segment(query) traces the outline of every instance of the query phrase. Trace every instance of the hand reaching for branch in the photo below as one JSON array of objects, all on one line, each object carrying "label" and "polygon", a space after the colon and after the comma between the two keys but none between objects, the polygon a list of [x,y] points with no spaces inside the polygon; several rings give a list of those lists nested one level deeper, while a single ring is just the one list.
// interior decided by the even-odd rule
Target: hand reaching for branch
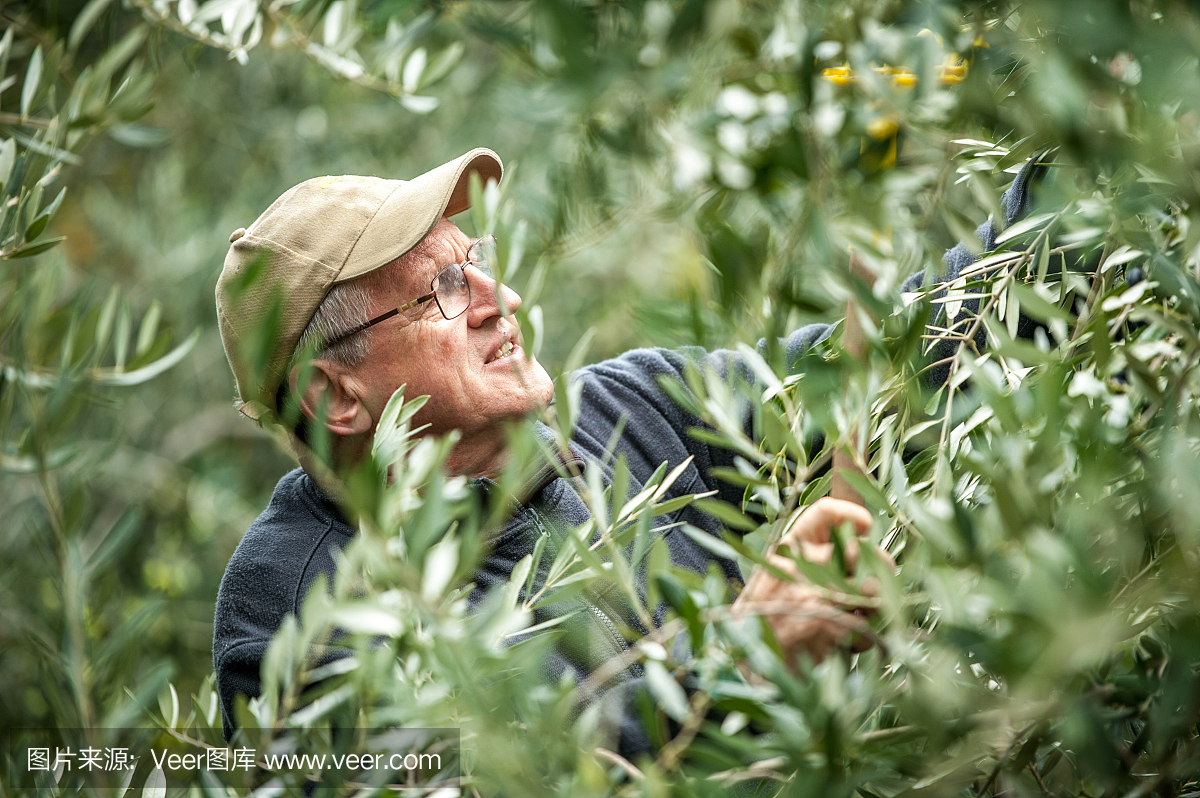
[{"label": "hand reaching for branch", "polygon": [[[808,507],[768,554],[767,561],[792,579],[783,580],[764,567],[757,567],[733,605],[733,617],[760,615],[766,619],[784,650],[788,663],[794,668],[800,653],[807,653],[814,662],[819,662],[847,638],[853,651],[867,650],[871,644],[864,618],[869,608],[840,601],[838,595],[811,583],[802,574],[793,558],[800,557],[815,564],[825,565],[831,562],[835,550],[833,531],[844,523],[852,524],[857,535],[843,548],[843,561],[847,577],[856,573],[860,550],[857,539],[867,536],[873,520],[868,510],[851,502],[825,497]],[[870,577],[859,588],[861,596],[872,597],[878,595],[878,584]],[[879,556],[893,566],[895,562],[884,550],[877,549]]]}]

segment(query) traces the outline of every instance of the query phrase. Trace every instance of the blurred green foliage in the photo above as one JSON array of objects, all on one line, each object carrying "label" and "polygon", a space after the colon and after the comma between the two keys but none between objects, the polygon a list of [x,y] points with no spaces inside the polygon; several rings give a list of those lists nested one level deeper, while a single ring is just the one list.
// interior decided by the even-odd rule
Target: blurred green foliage
[{"label": "blurred green foliage", "polygon": [[[537,662],[553,630],[504,647],[538,602],[510,591],[470,618],[456,589],[470,574],[485,529],[458,481],[438,476],[439,443],[413,445],[402,422],[378,447],[403,478],[359,496],[365,526],[331,599],[317,594],[271,650],[266,699],[246,708],[248,725],[305,727],[295,745],[321,747],[328,724],[462,726],[468,789],[483,795],[725,794],[736,784],[788,795],[1183,795],[1200,791],[1200,638],[1196,368],[1200,358],[1200,15],[1170,0],[980,2],[715,0],[456,2],[65,1],[3,4],[0,58],[0,306],[1,552],[0,711],[5,727],[116,728],[158,721],[216,741],[210,667],[212,603],[225,562],[290,461],[269,437],[238,416],[213,316],[213,289],[229,231],[246,225],[287,186],[322,173],[409,177],[481,144],[499,151],[509,167],[503,190],[479,206],[469,225],[499,234],[510,280],[527,299],[520,318],[553,374],[589,328],[593,359],[637,345],[731,346],[783,334],[805,321],[838,319],[853,296],[870,344],[863,362],[841,353],[838,336],[805,359],[803,378],[784,377],[779,352],[753,362],[762,384],[750,396],[761,438],[750,442],[728,423],[745,392],[698,373],[678,396],[742,454],[747,506],[713,508],[748,535],[710,543],[749,569],[802,505],[829,489],[822,467],[835,447],[866,453],[857,487],[880,517],[873,536],[898,556],[899,573],[872,566],[882,583],[875,651],[791,675],[759,628],[730,622],[731,588],[716,577],[670,571],[647,536],[655,494],[622,516],[623,490],[591,485],[595,521],[607,567],[583,546],[545,554],[576,587],[610,581],[629,591],[628,570],[647,557],[674,615],[640,647],[655,700],[642,708],[662,753],[632,769],[594,753],[603,736],[599,709],[573,710],[583,686],[539,684]],[[942,253],[998,212],[1005,175],[1048,147],[1054,164],[1029,216],[972,275],[949,287],[935,284]],[[356,670],[311,674],[308,652],[334,625],[358,633]],[[947,384],[929,389],[921,336],[931,318],[947,340],[987,338],[945,362]],[[878,277],[870,291],[849,275],[851,251]],[[901,296],[900,282],[924,268],[927,287]],[[673,662],[673,637],[687,638],[693,657]],[[1030,337],[1017,336],[1021,312],[1043,325]],[[732,664],[743,657],[758,675],[747,682]]]}]

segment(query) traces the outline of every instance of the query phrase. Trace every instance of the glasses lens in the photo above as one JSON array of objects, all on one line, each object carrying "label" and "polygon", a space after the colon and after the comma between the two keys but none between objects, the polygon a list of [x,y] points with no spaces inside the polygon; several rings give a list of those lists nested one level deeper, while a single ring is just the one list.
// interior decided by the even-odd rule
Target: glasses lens
[{"label": "glasses lens", "polygon": [[496,262],[495,255],[496,240],[494,236],[489,235],[481,238],[474,243],[468,253],[468,258],[471,263],[489,277],[494,277],[494,271],[493,267]]},{"label": "glasses lens", "polygon": [[435,295],[435,299],[443,315],[448,319],[455,318],[466,310],[470,303],[470,296],[469,287],[462,268],[459,264],[452,264],[440,272],[434,280],[432,286]]}]

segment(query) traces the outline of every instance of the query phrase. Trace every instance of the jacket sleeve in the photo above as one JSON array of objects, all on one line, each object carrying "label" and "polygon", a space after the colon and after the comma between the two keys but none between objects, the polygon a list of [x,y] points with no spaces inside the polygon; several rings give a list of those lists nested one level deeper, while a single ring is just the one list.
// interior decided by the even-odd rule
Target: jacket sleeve
[{"label": "jacket sleeve", "polygon": [[[586,412],[581,412],[576,433],[592,437],[593,450],[604,445],[605,435],[613,430],[623,415],[627,430],[621,441],[637,477],[636,463],[647,474],[664,461],[673,465],[689,455],[694,457],[695,472],[689,482],[681,482],[680,491],[717,491],[718,498],[736,505],[741,502],[742,490],[713,476],[713,468],[732,467],[737,452],[709,444],[689,432],[704,423],[668,397],[660,385],[665,378],[682,384],[690,363],[701,370],[712,369],[726,379],[740,379],[753,385],[755,378],[738,353],[728,350],[707,351],[695,346],[677,350],[637,349],[580,370]],[[1038,157],[1027,162],[1002,197],[1007,224],[1022,218],[1030,206],[1031,188],[1047,170]],[[798,328],[781,342],[791,374],[803,369],[803,355],[830,335],[833,325],[813,324]],[[944,254],[944,271],[930,280],[953,281],[978,258],[962,243]],[[753,438],[754,407],[747,401],[740,404],[738,422],[748,437]],[[976,230],[984,251],[994,248],[997,231],[991,219]],[[939,360],[953,354],[955,343],[941,341],[930,354],[930,360]],[[948,375],[948,364],[930,369],[928,383],[934,386],[943,384]],[[901,288],[912,292],[925,283],[925,271],[912,275]],[[1023,316],[1017,334],[1032,338],[1035,323]],[[963,303],[967,311],[978,312],[979,299]],[[945,326],[940,305],[933,323]],[[985,343],[982,329],[976,337],[981,350]],[[765,341],[759,341],[758,351],[766,350]]]},{"label": "jacket sleeve", "polygon": [[[733,370],[749,384],[754,380],[738,354],[728,350],[706,351],[695,346],[677,350],[656,348],[631,350],[615,358],[583,368],[576,378],[583,383],[581,407],[573,439],[583,441],[592,453],[603,450],[612,432],[623,424],[623,432],[617,443],[617,451],[626,456],[633,477],[640,485],[664,461],[670,468],[691,456],[694,462],[676,484],[673,493],[718,491],[718,498],[731,503],[740,503],[742,490],[714,476],[713,468],[732,467],[737,453],[697,438],[690,431],[705,424],[700,418],[671,399],[661,385],[666,380],[682,384],[690,366],[713,370],[727,378]],[[785,342],[790,361],[796,362],[804,351],[830,334],[831,325],[809,325],[794,332]],[[748,401],[740,402],[737,422],[752,437],[753,408]]]},{"label": "jacket sleeve", "polygon": [[[1045,175],[1048,168],[1043,161],[1045,152],[1027,161],[1008,190],[1002,195],[1001,202],[1008,226],[1024,217],[1032,204],[1032,191]],[[946,252],[943,258],[944,269],[930,282],[951,282],[977,261],[979,257],[961,243]],[[989,219],[975,230],[984,252],[993,250],[998,232],[994,220]],[[927,383],[932,386],[941,386],[949,376],[950,364],[946,362],[927,371]],[[937,343],[930,354],[930,360],[934,362],[944,360],[954,354],[956,346],[954,342],[942,340]],[[1032,338],[1039,323],[1024,315],[1020,315],[1017,332],[1019,338]],[[914,291],[926,284],[926,272],[922,270],[909,277],[901,287],[901,291]],[[986,335],[981,326],[974,338],[976,348],[982,352],[986,345]],[[980,300],[963,301],[963,308],[972,315],[979,312]],[[945,305],[939,305],[933,320],[938,326],[945,326]],[[934,294],[935,298],[945,295],[944,290]]]},{"label": "jacket sleeve", "polygon": [[236,696],[240,694],[248,699],[257,698],[261,693],[260,674],[261,661],[269,641],[247,641],[226,651],[216,662],[216,681],[221,702],[221,714],[224,738],[229,742],[236,727],[236,717],[234,709]]},{"label": "jacket sleeve", "polygon": [[[289,615],[299,617],[304,597],[322,575],[328,590],[335,571],[334,552],[346,544],[354,532],[348,525],[331,519],[332,505],[319,517],[312,512],[313,495],[308,491],[306,479],[298,469],[282,477],[269,506],[252,525],[231,558],[221,582],[214,612],[213,660],[225,739],[229,739],[237,725],[235,706],[238,694],[250,700],[261,695],[260,671],[263,658],[279,627]],[[322,665],[351,652],[339,646],[328,645],[312,652],[313,665]]]}]

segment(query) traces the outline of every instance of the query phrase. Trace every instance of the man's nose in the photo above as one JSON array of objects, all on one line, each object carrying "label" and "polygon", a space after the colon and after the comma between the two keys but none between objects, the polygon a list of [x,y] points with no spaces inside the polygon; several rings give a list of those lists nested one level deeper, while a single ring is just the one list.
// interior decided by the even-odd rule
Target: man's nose
[{"label": "man's nose", "polygon": [[471,292],[471,303],[467,313],[470,326],[478,326],[493,316],[511,314],[521,306],[522,301],[520,297],[512,288],[501,284],[494,278],[472,265],[467,267],[465,273]]}]

